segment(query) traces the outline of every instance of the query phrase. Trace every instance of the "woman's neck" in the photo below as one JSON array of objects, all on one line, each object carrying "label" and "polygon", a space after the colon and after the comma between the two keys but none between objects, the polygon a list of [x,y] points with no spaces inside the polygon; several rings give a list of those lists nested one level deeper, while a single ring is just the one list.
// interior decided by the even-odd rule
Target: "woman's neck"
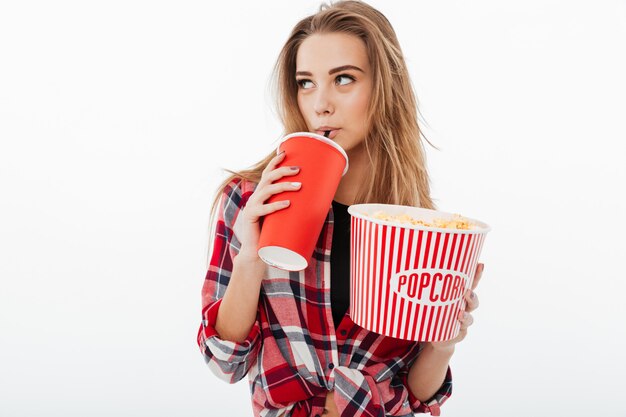
[{"label": "woman's neck", "polygon": [[368,165],[368,159],[364,147],[360,147],[357,149],[347,152],[349,161],[349,168],[346,174],[342,177],[334,197],[334,200],[342,204],[347,205],[354,204],[360,187],[363,181]]}]

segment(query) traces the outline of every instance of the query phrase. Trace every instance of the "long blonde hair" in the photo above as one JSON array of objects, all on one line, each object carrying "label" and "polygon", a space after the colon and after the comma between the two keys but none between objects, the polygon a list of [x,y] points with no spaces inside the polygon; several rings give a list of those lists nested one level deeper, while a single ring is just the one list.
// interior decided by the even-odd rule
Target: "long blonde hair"
[{"label": "long blonde hair", "polygon": [[[426,168],[422,134],[419,128],[417,104],[404,58],[394,30],[384,15],[362,1],[340,1],[330,5],[323,4],[317,13],[303,19],[296,24],[280,53],[274,71],[274,78],[278,112],[284,127],[284,133],[307,131],[307,125],[298,107],[297,98],[298,87],[295,76],[297,50],[304,40],[313,34],[341,32],[359,37],[365,44],[372,69],[373,89],[366,123],[370,129],[364,143],[372,167],[357,193],[356,203],[385,203],[418,206],[426,208],[434,208],[430,195],[429,177]],[[219,187],[210,213],[213,219],[222,191],[233,179],[244,179],[259,183],[263,171],[275,154],[274,151],[249,169],[231,172]]]}]

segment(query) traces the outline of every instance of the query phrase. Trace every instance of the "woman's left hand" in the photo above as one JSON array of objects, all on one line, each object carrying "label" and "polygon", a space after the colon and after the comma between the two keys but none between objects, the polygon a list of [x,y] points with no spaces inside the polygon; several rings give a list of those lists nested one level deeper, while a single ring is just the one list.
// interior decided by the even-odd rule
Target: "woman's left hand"
[{"label": "woman's left hand", "polygon": [[453,350],[455,345],[466,337],[468,328],[473,324],[473,319],[471,312],[478,308],[479,304],[478,298],[474,290],[477,286],[482,276],[484,268],[484,264],[478,263],[476,272],[471,289],[467,290],[464,296],[466,301],[466,306],[464,310],[459,312],[459,320],[461,324],[459,333],[455,338],[450,340],[437,342],[429,342],[435,350]]}]

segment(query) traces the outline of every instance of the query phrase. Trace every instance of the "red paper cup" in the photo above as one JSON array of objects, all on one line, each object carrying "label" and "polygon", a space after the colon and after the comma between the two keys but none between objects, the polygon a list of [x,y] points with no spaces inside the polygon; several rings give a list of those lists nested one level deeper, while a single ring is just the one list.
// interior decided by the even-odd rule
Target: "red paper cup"
[{"label": "red paper cup", "polygon": [[476,226],[470,230],[463,230],[429,227],[376,219],[369,216],[380,211],[393,216],[403,214],[431,223],[435,219],[453,219],[454,214],[406,206],[375,204],[351,205],[348,210],[351,215],[351,293],[350,314],[353,321],[365,329],[387,336],[411,341],[440,341],[452,339],[459,333],[460,325],[457,319],[459,312],[465,308],[464,293],[472,284],[485,237],[490,228],[487,224],[468,218]]},{"label": "red paper cup", "polygon": [[348,170],[348,158],[344,150],[333,141],[323,136],[306,132],[299,132],[285,136],[278,147],[277,152],[285,151],[285,156],[280,166],[300,166],[300,171],[297,175],[285,177],[275,182],[298,181],[303,184],[298,191],[275,194],[267,202],[289,199],[291,203],[288,208],[271,213],[264,218],[260,237],[258,254],[261,259],[271,266],[290,271],[298,271],[306,268],[311,257],[341,178]]}]

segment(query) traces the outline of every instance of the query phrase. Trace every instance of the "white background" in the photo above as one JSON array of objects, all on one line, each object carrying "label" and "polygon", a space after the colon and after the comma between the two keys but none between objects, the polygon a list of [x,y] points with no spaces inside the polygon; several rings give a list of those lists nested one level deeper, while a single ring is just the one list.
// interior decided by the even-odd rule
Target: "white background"
[{"label": "white background", "polygon": [[[247,382],[229,386],[213,376],[204,363],[195,340],[200,318],[200,291],[205,273],[209,207],[223,168],[242,169],[271,151],[282,130],[273,112],[267,84],[277,54],[295,21],[316,10],[318,2],[285,0],[264,2],[116,1],[1,2],[0,11],[0,416],[251,416]],[[623,389],[625,368],[624,247],[626,103],[626,4],[624,0],[431,1],[372,1],[393,23],[408,61],[429,139],[441,149],[427,148],[434,196],[439,207],[481,219],[493,226],[484,249],[485,274],[478,291],[481,302],[474,325],[453,358],[454,395],[442,409],[445,416],[625,416]]]}]

